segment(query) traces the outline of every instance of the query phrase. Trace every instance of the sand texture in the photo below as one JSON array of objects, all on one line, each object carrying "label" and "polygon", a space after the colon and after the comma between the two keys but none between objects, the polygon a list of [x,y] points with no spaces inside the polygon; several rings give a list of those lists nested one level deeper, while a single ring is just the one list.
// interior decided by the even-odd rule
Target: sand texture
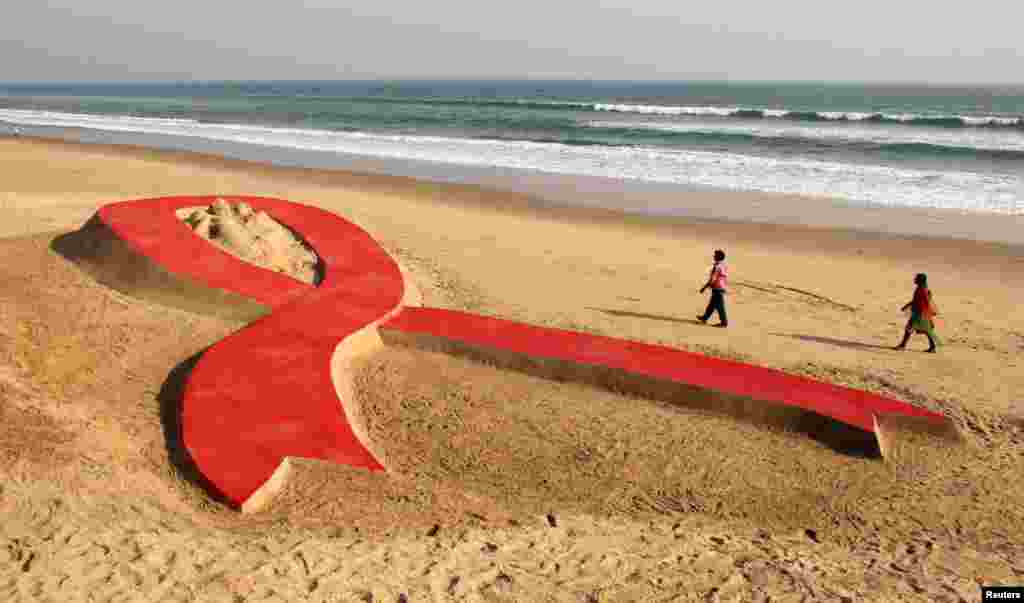
[{"label": "sand texture", "polygon": [[264,268],[285,274],[308,284],[316,284],[320,279],[318,259],[314,250],[293,232],[262,211],[254,211],[251,206],[243,202],[233,205],[219,198],[207,207],[182,208],[177,215],[198,235],[238,258]]},{"label": "sand texture", "polygon": [[[0,139],[0,404],[0,601],[977,601],[979,584],[1024,584],[1024,409],[1022,403],[1024,252],[1018,247],[965,241],[878,237],[856,232],[744,224],[646,220],[591,211],[545,210],[520,196],[391,178],[266,167],[173,153]],[[388,346],[354,360],[353,390],[362,427],[387,460],[388,473],[374,473],[297,459],[281,492],[259,514],[236,513],[211,502],[179,440],[178,407],[185,378],[204,349],[244,325],[244,321],[161,306],[107,287],[60,254],[53,243],[112,200],[211,192],[281,197],[334,211],[367,229],[408,268],[425,304],[685,348],[884,393],[947,414],[966,440],[956,447],[909,437],[886,462],[839,453],[807,436],[575,384],[559,383],[429,352]],[[939,306],[940,354],[925,354],[923,337],[895,352],[915,272],[927,272]],[[726,248],[732,268],[728,331],[698,325],[693,317],[707,301],[699,294],[714,248]]]}]

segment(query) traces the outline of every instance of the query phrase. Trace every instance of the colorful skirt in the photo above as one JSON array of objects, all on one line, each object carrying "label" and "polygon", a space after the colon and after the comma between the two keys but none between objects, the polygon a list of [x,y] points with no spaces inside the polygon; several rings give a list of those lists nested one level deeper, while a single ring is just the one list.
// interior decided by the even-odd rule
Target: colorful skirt
[{"label": "colorful skirt", "polygon": [[919,333],[923,333],[929,335],[935,342],[937,346],[939,342],[937,335],[934,333],[935,325],[933,320],[920,314],[912,314],[908,323],[908,327]]}]

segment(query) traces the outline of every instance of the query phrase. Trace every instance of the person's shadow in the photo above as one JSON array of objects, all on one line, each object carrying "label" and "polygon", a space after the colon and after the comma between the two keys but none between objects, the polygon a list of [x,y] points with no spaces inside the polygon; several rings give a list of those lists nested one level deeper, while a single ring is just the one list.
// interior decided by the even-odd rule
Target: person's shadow
[{"label": "person's shadow", "polygon": [[695,319],[685,319],[672,316],[612,309],[593,307],[585,307],[586,309],[601,312],[610,315],[620,317],[629,317],[680,323],[685,324],[702,324]]},{"label": "person's shadow", "polygon": [[892,346],[887,346],[847,340],[838,339],[826,337],[797,334],[771,333],[772,336],[785,337],[802,341],[816,343],[821,343],[853,349],[882,350],[889,350]]}]

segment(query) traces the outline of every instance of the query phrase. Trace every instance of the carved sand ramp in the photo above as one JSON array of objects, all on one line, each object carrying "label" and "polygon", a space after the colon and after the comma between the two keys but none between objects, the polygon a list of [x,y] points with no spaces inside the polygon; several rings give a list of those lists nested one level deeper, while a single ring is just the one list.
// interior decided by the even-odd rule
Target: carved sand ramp
[{"label": "carved sand ramp", "polygon": [[710,411],[805,433],[843,452],[886,457],[897,431],[907,430],[956,439],[958,435],[952,423],[941,414],[872,393],[825,383],[767,368],[671,348],[565,330],[533,326],[500,319],[435,308],[404,308],[397,316],[380,325],[383,342],[469,357],[483,362],[552,379],[582,382],[616,391]]}]

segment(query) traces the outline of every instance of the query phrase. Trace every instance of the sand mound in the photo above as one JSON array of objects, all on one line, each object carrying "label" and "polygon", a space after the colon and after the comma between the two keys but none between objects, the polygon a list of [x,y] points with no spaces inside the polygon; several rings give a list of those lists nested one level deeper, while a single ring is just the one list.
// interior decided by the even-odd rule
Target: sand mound
[{"label": "sand mound", "polygon": [[169,271],[120,237],[97,213],[79,229],[55,237],[51,243],[51,249],[89,275],[99,283],[133,298],[155,303],[166,307],[182,309],[199,315],[219,317],[223,319],[250,322],[266,314],[270,309],[245,296],[209,285],[200,281]]},{"label": "sand mound", "polygon": [[320,279],[319,259],[313,249],[294,233],[262,211],[256,211],[245,202],[233,205],[222,199],[217,199],[208,207],[192,207],[178,210],[177,214],[195,233],[242,260],[281,273],[310,284],[317,284]]}]

